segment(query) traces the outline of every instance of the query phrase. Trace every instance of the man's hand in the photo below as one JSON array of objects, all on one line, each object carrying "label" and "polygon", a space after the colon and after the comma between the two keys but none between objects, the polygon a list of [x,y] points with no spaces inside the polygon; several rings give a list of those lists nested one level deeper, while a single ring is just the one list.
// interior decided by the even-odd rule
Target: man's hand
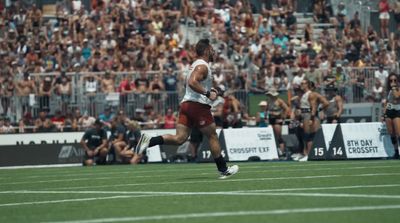
[{"label": "man's hand", "polygon": [[89,158],[90,157],[94,157],[95,155],[95,151],[89,150],[86,151],[86,152]]},{"label": "man's hand", "polygon": [[218,91],[218,90],[213,88],[210,90],[210,94],[208,98],[213,101],[217,99],[218,97],[219,92]]}]

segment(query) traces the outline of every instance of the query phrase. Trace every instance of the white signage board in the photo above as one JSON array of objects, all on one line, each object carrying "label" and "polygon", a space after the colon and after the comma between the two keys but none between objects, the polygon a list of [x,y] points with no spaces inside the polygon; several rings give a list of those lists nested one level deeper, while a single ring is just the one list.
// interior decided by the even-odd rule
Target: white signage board
[{"label": "white signage board", "polygon": [[249,128],[227,129],[223,130],[227,152],[230,161],[246,161],[251,157],[258,156],[262,160],[269,160],[278,159],[278,154],[274,136],[272,127],[270,126],[265,128]]}]

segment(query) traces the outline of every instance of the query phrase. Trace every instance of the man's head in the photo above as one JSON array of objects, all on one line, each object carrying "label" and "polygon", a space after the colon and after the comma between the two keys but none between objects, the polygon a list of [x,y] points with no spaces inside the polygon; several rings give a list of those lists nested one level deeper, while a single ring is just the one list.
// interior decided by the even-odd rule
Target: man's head
[{"label": "man's head", "polygon": [[304,91],[302,92],[306,92],[311,89],[311,82],[307,79],[303,79],[301,82],[301,89]]},{"label": "man's head", "polygon": [[214,60],[215,55],[215,51],[214,50],[210,44],[210,41],[207,39],[200,39],[196,45],[195,50],[196,48],[196,53],[199,57],[203,57],[205,59],[209,61],[207,62],[213,62]]},{"label": "man's head", "polygon": [[325,89],[326,95],[329,97],[331,97],[337,94],[337,90],[338,90],[336,86],[333,84],[328,85]]},{"label": "man's head", "polygon": [[100,119],[96,119],[94,123],[95,128],[98,130],[99,130],[103,127],[103,123]]}]

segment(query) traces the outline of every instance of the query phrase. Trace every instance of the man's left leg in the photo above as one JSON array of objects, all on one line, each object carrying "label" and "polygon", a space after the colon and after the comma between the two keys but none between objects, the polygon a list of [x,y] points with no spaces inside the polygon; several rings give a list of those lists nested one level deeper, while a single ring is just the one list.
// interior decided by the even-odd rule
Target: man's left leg
[{"label": "man's left leg", "polygon": [[224,179],[231,176],[235,174],[239,171],[239,166],[235,165],[228,167],[225,160],[222,155],[221,151],[221,147],[219,143],[218,136],[216,132],[216,127],[215,123],[213,123],[209,125],[200,129],[201,132],[208,138],[212,155],[217,166],[217,168],[220,173],[220,179]]}]

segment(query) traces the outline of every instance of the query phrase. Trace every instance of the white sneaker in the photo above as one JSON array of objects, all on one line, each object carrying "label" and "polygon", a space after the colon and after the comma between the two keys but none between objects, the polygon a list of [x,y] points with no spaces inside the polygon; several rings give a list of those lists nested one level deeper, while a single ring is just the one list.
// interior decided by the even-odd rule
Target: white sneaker
[{"label": "white sneaker", "polygon": [[143,154],[143,153],[149,146],[149,144],[151,137],[145,134],[142,134],[135,149],[135,150],[137,153],[138,154]]},{"label": "white sneaker", "polygon": [[307,162],[308,160],[308,156],[304,156],[297,161],[301,162]]},{"label": "white sneaker", "polygon": [[238,165],[234,165],[229,167],[228,168],[225,172],[220,172],[219,180],[220,179],[224,179],[228,178],[233,175],[237,173],[238,173],[239,169],[239,166]]},{"label": "white sneaker", "polygon": [[301,158],[304,156],[300,153],[295,153],[291,155],[292,160],[299,161],[297,160]]}]

